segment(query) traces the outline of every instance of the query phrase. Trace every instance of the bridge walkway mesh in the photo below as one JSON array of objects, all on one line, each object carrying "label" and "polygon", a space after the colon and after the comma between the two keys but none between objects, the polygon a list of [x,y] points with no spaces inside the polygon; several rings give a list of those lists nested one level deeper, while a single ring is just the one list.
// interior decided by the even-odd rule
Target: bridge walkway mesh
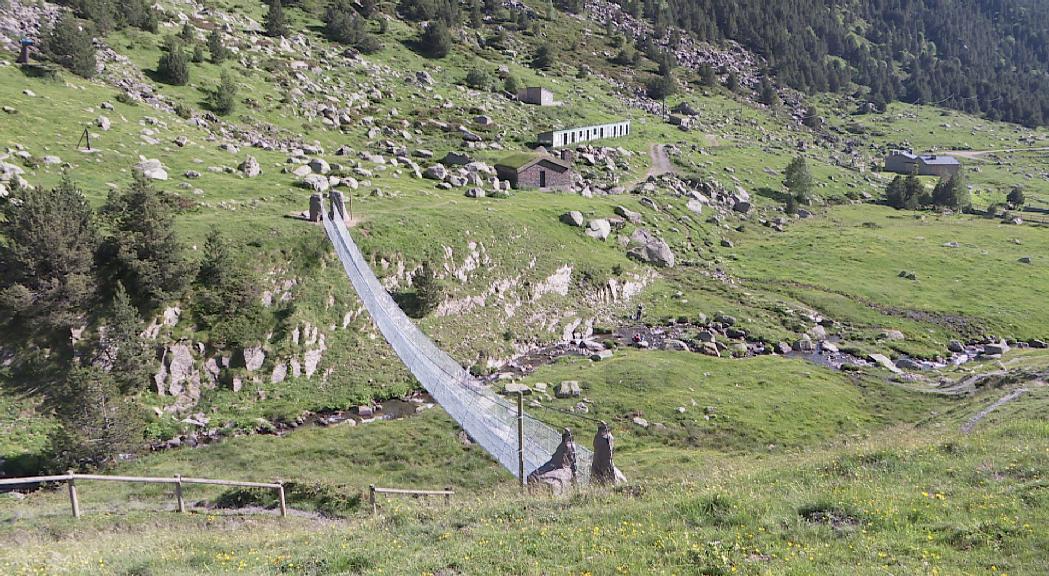
[{"label": "bridge walkway mesh", "polygon": [[[400,359],[422,385],[452,418],[482,447],[515,476],[518,472],[517,441],[517,404],[499,396],[473,376],[432,342],[404,313],[381,284],[351,237],[342,218],[324,217],[324,226],[348,277],[374,322]],[[524,455],[526,475],[548,461],[562,440],[559,430],[525,413],[524,418]],[[593,453],[576,443],[578,484],[588,484]]]}]

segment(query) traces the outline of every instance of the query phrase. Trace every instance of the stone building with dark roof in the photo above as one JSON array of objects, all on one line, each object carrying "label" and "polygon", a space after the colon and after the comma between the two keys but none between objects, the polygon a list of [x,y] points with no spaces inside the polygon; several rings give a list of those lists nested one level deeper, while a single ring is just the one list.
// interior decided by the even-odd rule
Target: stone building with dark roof
[{"label": "stone building with dark roof", "polygon": [[949,177],[957,173],[961,167],[960,163],[954,156],[938,155],[916,155],[909,151],[901,150],[894,150],[885,158],[884,165],[885,171],[901,174],[909,175]]},{"label": "stone building with dark roof", "polygon": [[513,189],[565,190],[572,186],[572,167],[570,163],[552,156],[529,154],[524,153],[509,156],[494,165],[498,176],[501,180],[508,181]]}]

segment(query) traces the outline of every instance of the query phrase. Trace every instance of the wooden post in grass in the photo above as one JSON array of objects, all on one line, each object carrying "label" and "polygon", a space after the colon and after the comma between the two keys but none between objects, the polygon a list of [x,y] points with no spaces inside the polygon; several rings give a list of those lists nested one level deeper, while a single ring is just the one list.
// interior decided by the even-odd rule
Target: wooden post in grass
[{"label": "wooden post in grass", "polygon": [[520,484],[522,488],[526,486],[525,469],[524,440],[524,427],[523,404],[523,392],[518,392],[517,397],[517,429],[518,451],[518,468]]},{"label": "wooden post in grass", "polygon": [[445,500],[446,504],[450,504],[451,502],[451,497],[453,490],[451,486],[446,486],[445,489],[448,492],[445,496]]},{"label": "wooden post in grass", "polygon": [[277,480],[277,487],[276,489],[278,497],[280,511],[281,517],[287,517],[288,512],[287,507],[284,483],[280,480]]},{"label": "wooden post in grass", "polygon": [[176,480],[175,487],[175,494],[177,502],[177,512],[182,514],[186,513],[186,509],[183,494],[183,489],[182,478],[180,474],[175,476]]},{"label": "wooden post in grass", "polygon": [[377,514],[376,493],[376,486],[373,484],[369,486],[369,497],[373,516]]},{"label": "wooden post in grass", "polygon": [[71,469],[68,473],[68,489],[72,511],[74,518],[80,519],[80,512],[79,502],[75,483],[74,474]]}]

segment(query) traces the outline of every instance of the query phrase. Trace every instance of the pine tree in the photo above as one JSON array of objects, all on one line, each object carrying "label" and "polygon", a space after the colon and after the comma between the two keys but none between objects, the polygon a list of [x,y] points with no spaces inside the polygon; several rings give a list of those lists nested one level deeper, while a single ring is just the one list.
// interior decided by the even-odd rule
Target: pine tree
[{"label": "pine tree", "polygon": [[804,157],[799,156],[794,158],[785,170],[784,185],[799,204],[807,204],[811,202],[811,192],[813,180]]},{"label": "pine tree", "polygon": [[286,36],[289,30],[287,24],[283,11],[281,0],[270,0],[269,8],[265,20],[265,31],[267,36],[274,37],[279,37]]},{"label": "pine tree", "polygon": [[717,79],[714,67],[710,63],[705,63],[700,66],[699,74],[700,72],[700,81],[703,86],[708,87],[712,87],[717,83]]},{"label": "pine tree", "polygon": [[141,338],[143,322],[122,284],[118,282],[115,291],[102,349],[105,358],[110,367],[110,373],[119,390],[124,393],[134,392],[146,388],[150,382],[155,357],[151,349]]},{"label": "pine tree", "polygon": [[179,37],[182,42],[188,45],[194,43],[196,39],[195,29],[191,23],[188,21],[186,21],[180,31]]},{"label": "pine tree", "polygon": [[182,43],[177,37],[171,36],[166,40],[165,50],[159,60],[157,67],[157,73],[166,83],[177,86],[182,86],[188,84],[190,75],[189,68],[189,63]]},{"label": "pine tree", "polygon": [[764,75],[761,79],[760,90],[760,101],[771,109],[778,109],[781,105],[781,101],[779,95],[768,76]]},{"label": "pine tree", "polygon": [[949,177],[941,178],[934,189],[932,197],[932,202],[935,206],[956,209],[967,208],[971,203],[967,185],[962,174],[958,173]]},{"label": "pine tree", "polygon": [[432,58],[443,58],[451,51],[452,45],[452,38],[447,26],[442,20],[435,20],[430,23],[421,34],[419,40],[419,45],[423,54]]},{"label": "pine tree", "polygon": [[257,291],[250,274],[245,266],[234,258],[228,242],[217,228],[213,228],[206,239],[203,251],[204,256],[196,276],[196,287],[194,291],[193,305],[197,320],[204,327],[212,326],[221,320],[233,318],[243,310],[250,307],[256,299]]},{"label": "pine tree", "polygon": [[353,4],[345,0],[337,0],[328,6],[325,13],[325,34],[332,40],[350,45],[365,54],[375,53],[382,49],[382,44],[374,35],[368,32],[366,20],[359,15],[353,8]]},{"label": "pine tree", "polygon": [[191,279],[192,265],[183,258],[183,247],[175,234],[172,202],[155,190],[147,178],[136,172],[132,183],[126,191],[112,191],[102,211],[112,219],[113,234],[107,241],[106,259],[113,269],[113,276],[124,283],[140,308],[151,309],[167,301],[179,297]]},{"label": "pine tree", "polygon": [[212,63],[217,64],[223,63],[227,58],[229,54],[228,49],[225,47],[220,29],[216,26],[209,35],[208,40],[208,47],[210,54]]},{"label": "pine tree", "polygon": [[96,250],[99,245],[99,234],[89,204],[81,191],[66,175],[57,187],[49,191],[42,188],[16,188],[6,202],[0,203],[0,250],[0,310],[20,328],[34,334],[68,340],[68,329],[82,322],[96,291],[94,268]]},{"label": "pine tree", "polygon": [[728,74],[725,82],[726,87],[729,91],[734,92],[739,89],[739,79],[737,74],[733,71]]},{"label": "pine tree", "polygon": [[194,63],[204,63],[205,59],[203,46],[198,43],[193,45],[193,50],[191,60]]},{"label": "pine tree", "polygon": [[96,54],[91,35],[80,27],[75,17],[70,13],[63,13],[52,30],[43,32],[44,42],[43,51],[54,61],[76,74],[85,78],[92,78],[97,72],[97,65]]},{"label": "pine tree", "polygon": [[444,288],[437,277],[429,261],[423,263],[419,271],[417,271],[413,278],[413,284],[416,290],[416,295],[421,315],[425,315],[436,309],[444,299],[445,295]]},{"label": "pine tree", "polygon": [[71,369],[64,379],[61,393],[58,398],[56,414],[61,425],[49,438],[49,451],[58,470],[103,468],[120,460],[122,455],[133,454],[142,448],[144,433],[144,420],[134,406],[122,397],[117,386],[109,374],[95,367]]},{"label": "pine tree", "polygon": [[220,84],[208,95],[208,106],[216,113],[223,116],[231,114],[236,108],[237,85],[229,71],[223,70],[220,76]]}]

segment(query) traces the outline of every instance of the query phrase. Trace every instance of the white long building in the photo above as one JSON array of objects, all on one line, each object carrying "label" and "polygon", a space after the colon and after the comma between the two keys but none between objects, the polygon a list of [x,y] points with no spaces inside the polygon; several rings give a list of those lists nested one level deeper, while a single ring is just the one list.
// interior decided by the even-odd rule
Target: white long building
[{"label": "white long building", "polygon": [[630,121],[622,121],[622,122],[550,131],[539,134],[537,140],[542,146],[557,148],[583,142],[607,138],[623,137],[630,133]]}]

